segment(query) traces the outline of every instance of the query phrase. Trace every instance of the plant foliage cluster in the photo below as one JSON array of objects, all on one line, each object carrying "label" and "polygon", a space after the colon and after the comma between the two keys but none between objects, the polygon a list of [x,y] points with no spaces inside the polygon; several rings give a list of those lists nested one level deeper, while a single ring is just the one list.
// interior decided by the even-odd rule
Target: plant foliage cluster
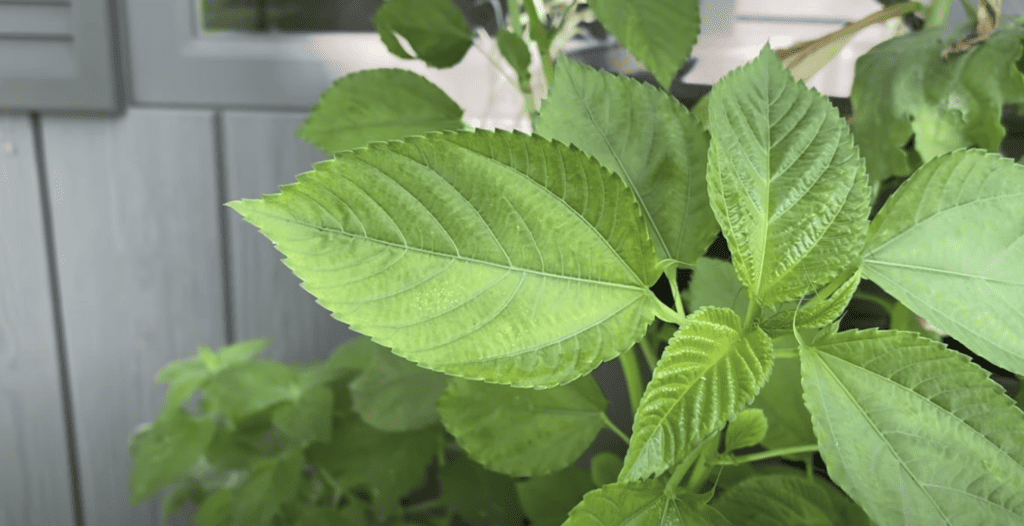
[{"label": "plant foliage cluster", "polygon": [[[850,30],[778,53],[766,46],[753,61],[726,75],[692,113],[665,90],[691,52],[699,27],[697,0],[590,0],[589,4],[514,0],[496,41],[530,104],[533,134],[465,128],[460,107],[422,76],[389,68],[349,74],[327,90],[298,134],[333,156],[270,195],[227,203],[269,238],[318,302],[360,334],[323,363],[299,367],[255,359],[267,341],[241,342],[168,365],[157,377],[169,387],[165,412],[133,436],[133,497],[139,501],[172,484],[167,511],[192,503],[198,525],[347,524],[717,525],[1022,524],[1024,514],[1024,413],[993,375],[1012,384],[1024,368],[1024,167],[995,153],[1006,133],[999,120],[1005,104],[1024,102],[1024,21],[1000,15],[999,1],[981,0],[975,20],[963,26],[943,25],[949,2],[934,2],[923,29],[883,43],[857,61],[851,122],[801,80]],[[474,45],[469,27],[448,0],[387,0],[375,18],[390,51],[440,67],[452,66]],[[560,55],[564,41],[593,16],[648,68],[661,87],[599,71]],[[608,399],[590,374],[599,364],[620,359],[635,417],[629,434],[606,417]],[[583,471],[576,462],[606,427],[629,444],[624,456],[600,452]],[[886,7],[869,22],[921,12],[923,6],[908,1]],[[853,330],[846,317],[875,305],[888,316]],[[706,256],[719,232],[728,244],[730,260]],[[934,327],[962,343],[976,359],[946,346]],[[664,303],[652,288],[667,281],[672,297]]]}]

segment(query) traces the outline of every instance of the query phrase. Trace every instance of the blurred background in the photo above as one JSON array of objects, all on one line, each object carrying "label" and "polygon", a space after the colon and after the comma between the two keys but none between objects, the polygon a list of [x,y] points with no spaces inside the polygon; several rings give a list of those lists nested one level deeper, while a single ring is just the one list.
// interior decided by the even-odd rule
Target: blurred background
[{"label": "blurred background", "polygon": [[[376,67],[400,67],[417,71],[439,85],[464,107],[471,126],[530,129],[510,70],[492,62],[495,0],[455,0],[482,35],[462,64],[440,71],[390,55],[373,31],[372,14],[382,0],[0,0],[0,526],[147,526],[160,524],[157,500],[137,506],[128,503],[129,434],[161,408],[165,389],[153,377],[168,362],[193,354],[197,348],[264,336],[274,340],[267,357],[290,362],[321,360],[353,334],[302,290],[269,242],[221,203],[273,192],[325,156],[293,136],[308,110],[334,79],[349,72]],[[766,40],[778,48],[831,32],[881,8],[876,0],[707,0],[702,3],[703,33],[691,61],[671,91],[692,103],[716,79],[755,56]],[[855,58],[896,30],[893,24],[863,30],[810,84],[835,97],[848,97]],[[574,54],[593,65],[645,78],[640,66],[597,27],[588,27],[584,38],[569,45]],[[1005,0],[1004,13],[1022,12],[1021,6]],[[964,19],[962,8],[954,2],[954,19]]]}]

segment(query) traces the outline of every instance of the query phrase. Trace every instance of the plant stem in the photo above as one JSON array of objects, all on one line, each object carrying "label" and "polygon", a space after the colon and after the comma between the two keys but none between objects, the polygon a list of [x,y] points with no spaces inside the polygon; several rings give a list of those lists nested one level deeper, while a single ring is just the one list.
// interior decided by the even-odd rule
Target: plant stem
[{"label": "plant stem", "polygon": [[655,298],[656,308],[655,316],[667,322],[673,323],[681,326],[685,317],[681,320],[679,313]]},{"label": "plant stem", "polygon": [[681,296],[678,285],[676,268],[674,265],[665,270],[665,275],[668,279],[672,292],[676,311],[682,319],[687,315],[683,306]]},{"label": "plant stem", "polygon": [[644,387],[638,360],[636,353],[631,348],[619,356],[619,359],[627,385],[631,406],[634,416],[639,406]]},{"label": "plant stem", "polygon": [[687,485],[687,489],[692,492],[696,493],[700,486],[704,481],[708,470],[707,455],[701,455],[698,459]]},{"label": "plant stem", "polygon": [[761,304],[754,298],[750,298],[743,327],[745,331],[750,329],[760,316],[761,312]]},{"label": "plant stem", "polygon": [[716,462],[716,464],[727,465],[737,465],[787,455],[792,455],[804,453],[812,453],[818,451],[818,444],[811,444],[771,450],[762,452],[739,456],[726,457]]},{"label": "plant stem", "polygon": [[925,27],[928,28],[944,25],[947,21],[951,10],[952,0],[934,0],[928,12]]},{"label": "plant stem", "polygon": [[688,465],[684,463],[679,465],[673,473],[665,487],[665,494],[671,494],[680,483],[683,477],[688,470]]},{"label": "plant stem", "polygon": [[645,333],[638,344],[650,370],[653,372],[657,364],[658,359],[654,354],[651,341]]},{"label": "plant stem", "polygon": [[601,419],[607,428],[613,432],[625,441],[628,446],[630,438],[627,434],[622,431],[619,427],[615,425],[605,413],[601,413]]}]

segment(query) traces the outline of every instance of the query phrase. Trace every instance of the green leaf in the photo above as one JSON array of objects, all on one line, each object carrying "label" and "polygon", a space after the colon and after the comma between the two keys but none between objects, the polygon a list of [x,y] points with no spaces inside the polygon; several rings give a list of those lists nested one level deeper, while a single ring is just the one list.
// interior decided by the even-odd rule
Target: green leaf
[{"label": "green leaf", "polygon": [[301,394],[297,379],[297,374],[289,367],[281,363],[265,361],[253,361],[234,365],[218,373],[205,384],[204,389],[211,409],[223,413],[235,423],[245,418],[282,401],[297,399]]},{"label": "green leaf", "polygon": [[[459,8],[450,0],[387,0],[374,14],[374,22],[381,37],[390,52],[401,58],[419,58],[434,68],[447,68],[455,65],[463,58],[473,43],[473,35],[468,23]],[[397,34],[405,38],[416,54],[416,57],[409,54],[398,40]]]},{"label": "green leaf", "polygon": [[586,494],[582,502],[571,511],[566,526],[734,526],[713,508],[702,503],[697,495],[677,495],[665,492],[663,481],[652,481],[610,484]]},{"label": "green leaf", "polygon": [[197,510],[195,518],[195,522],[196,526],[224,526],[232,523],[232,513],[234,502],[234,493],[232,489],[225,488],[216,491],[209,495],[203,502]]},{"label": "green leaf", "polygon": [[322,163],[277,194],[228,203],[275,243],[306,288],[338,318],[403,357],[445,374],[527,387],[549,387],[570,382],[615,357],[639,339],[652,319],[658,301],[649,289],[657,279],[655,252],[632,193],[621,180],[576,149],[516,132],[477,131],[434,135],[347,152]]},{"label": "green leaf", "polygon": [[206,451],[205,457],[212,465],[225,470],[248,470],[253,463],[257,461],[278,456],[290,448],[301,444],[293,440],[281,430],[273,425],[270,420],[270,411],[249,418],[231,429],[222,426],[217,429]]},{"label": "green leaf", "polygon": [[702,441],[721,429],[736,413],[748,405],[768,378],[773,357],[770,339],[755,326],[746,335],[742,331],[742,322],[733,311],[716,307],[706,307],[690,315],[686,322],[670,340],[655,369],[637,411],[620,481],[640,480],[650,475],[658,475],[676,466]]},{"label": "green leaf", "polygon": [[759,326],[772,337],[792,333],[794,322],[798,329],[809,329],[820,328],[830,324],[840,317],[850,302],[861,281],[861,273],[859,269],[855,269],[849,277],[836,285],[835,290],[822,290],[812,298],[798,305],[787,305],[780,309],[774,314],[759,322]]},{"label": "green leaf", "polygon": [[862,507],[876,524],[1024,524],[1024,420],[1024,414],[982,368],[941,344],[908,332],[868,330],[846,331],[800,347],[804,396],[810,411],[821,454],[833,480]]},{"label": "green leaf", "polygon": [[[200,347],[197,356],[172,362],[160,370],[156,375],[156,379],[169,385],[165,407],[179,407],[202,387],[213,374],[226,367],[248,361],[255,355],[264,350],[271,342],[267,339],[257,339],[235,343],[222,347],[217,354],[207,347]],[[201,356],[207,356],[215,362],[215,367],[210,369]]]},{"label": "green leaf", "polygon": [[749,302],[747,291],[736,275],[735,269],[731,262],[706,257],[702,257],[697,260],[689,286],[690,296],[689,306],[691,311],[708,306],[729,308],[735,311],[741,318],[745,317]]},{"label": "green leaf", "polygon": [[[872,181],[881,181],[892,175],[908,175],[923,162],[958,148],[976,146],[997,152],[1005,134],[1001,121],[1003,105],[1024,102],[1024,78],[1017,63],[1022,55],[1024,32],[1019,20],[1003,17],[1002,27],[991,38],[967,51],[944,60],[940,55],[948,46],[973,29],[970,24],[930,28],[882,42],[857,60],[851,96],[856,143],[861,146]],[[905,146],[913,138],[913,152],[909,156]]]},{"label": "green leaf", "polygon": [[569,511],[582,501],[584,495],[595,487],[588,472],[571,467],[564,470],[545,476],[532,478],[526,481],[516,483],[516,491],[522,507],[532,526],[560,526],[566,521]]},{"label": "green leaf", "polygon": [[516,496],[515,481],[510,477],[488,471],[465,457],[459,456],[447,462],[440,468],[441,502],[447,505],[450,511],[458,515],[466,522],[474,526],[491,526],[499,524],[523,524],[523,512]]},{"label": "green leaf", "polygon": [[709,154],[708,181],[712,207],[729,245],[738,276],[754,297],[769,306],[799,298],[829,281],[857,258],[866,236],[870,194],[864,165],[847,125],[826,97],[794,79],[767,45],[756,60],[727,75],[716,84],[710,96],[709,123],[712,139]]},{"label": "green leaf", "polygon": [[573,463],[591,444],[604,425],[603,416],[608,403],[593,377],[586,376],[566,385],[544,390],[524,389],[464,380],[452,380],[437,406],[445,427],[474,460],[494,471],[515,476],[534,476],[552,473]]},{"label": "green leaf", "polygon": [[133,458],[131,474],[131,498],[136,503],[140,503],[161,488],[174,482],[187,473],[192,466],[199,460],[214,434],[215,424],[207,419],[195,419],[187,412],[179,408],[166,409],[153,423],[151,428],[136,436],[133,441]]},{"label": "green leaf", "polygon": [[449,382],[446,376],[423,368],[384,349],[350,385],[353,409],[368,424],[383,431],[405,431],[419,429],[438,422],[440,418],[435,405]]},{"label": "green leaf", "polygon": [[272,422],[279,429],[297,440],[308,443],[316,441],[329,442],[331,438],[333,407],[333,394],[329,388],[322,386],[316,386],[304,392],[298,400],[288,402],[274,409],[272,416]]},{"label": "green leaf", "polygon": [[769,425],[762,409],[753,408],[741,411],[727,426],[725,441],[725,451],[729,452],[756,445],[761,443],[766,435]]},{"label": "green leaf", "polygon": [[591,480],[595,488],[616,482],[619,474],[623,466],[623,458],[615,453],[607,452],[602,452],[595,455],[591,460]]},{"label": "green leaf", "polygon": [[578,147],[624,179],[637,196],[660,259],[674,259],[691,266],[705,252],[719,231],[708,200],[706,175],[708,135],[701,125],[678,100],[665,92],[627,77],[600,72],[570,59],[558,60],[549,94],[535,120],[535,133]]},{"label": "green leaf", "polygon": [[1024,167],[1004,158],[978,150],[967,150],[938,157],[921,168],[889,199],[872,222],[864,257],[863,274],[932,324],[960,341],[974,352],[1000,367],[1016,372],[1024,371],[1024,276],[1020,266],[1024,258],[1024,177]]},{"label": "green leaf", "polygon": [[745,480],[730,488],[713,502],[713,506],[735,525],[779,526],[871,526],[868,517],[859,507],[832,485],[816,477],[811,479],[801,475],[759,475]]},{"label": "green leaf", "polygon": [[278,458],[263,460],[254,463],[248,477],[236,490],[232,517],[234,526],[256,526],[269,525],[281,510],[282,505],[295,499],[298,493],[305,460],[301,452],[292,451]]},{"label": "green leaf", "polygon": [[365,514],[358,506],[350,505],[340,509],[300,504],[297,508],[296,518],[294,524],[296,526],[367,526],[368,524]]},{"label": "green leaf", "polygon": [[[799,360],[781,359],[775,361],[771,376],[751,405],[752,407],[762,409],[770,425],[762,442],[766,448],[776,449],[817,443],[812,427],[810,414],[804,404]],[[790,335],[783,340],[772,342],[776,348],[791,346],[796,346],[795,338]]]},{"label": "green leaf", "polygon": [[589,0],[589,4],[599,20],[634,56],[648,68],[662,86],[668,91],[678,71],[689,57],[700,31],[699,0]]},{"label": "green leaf", "polygon": [[497,41],[500,52],[516,72],[521,90],[529,90],[531,77],[530,66],[532,58],[528,45],[521,36],[503,29],[498,31]]},{"label": "green leaf", "polygon": [[318,103],[311,111],[296,136],[315,145],[328,154],[365,147],[372,142],[394,140],[435,131],[458,130],[464,128],[462,108],[438,87],[417,73],[400,69],[372,69],[352,73],[340,78],[322,94]]},{"label": "green leaf", "polygon": [[205,499],[207,493],[196,479],[189,478],[174,487],[164,500],[161,509],[160,516],[162,520],[166,521],[173,515],[182,509],[186,506],[193,505],[198,507]]}]

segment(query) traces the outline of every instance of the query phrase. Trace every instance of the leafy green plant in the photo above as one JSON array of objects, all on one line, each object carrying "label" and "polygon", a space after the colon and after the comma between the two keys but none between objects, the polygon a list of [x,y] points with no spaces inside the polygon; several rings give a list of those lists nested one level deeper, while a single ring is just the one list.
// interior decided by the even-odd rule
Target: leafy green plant
[{"label": "leafy green plant", "polygon": [[[252,358],[267,342],[242,342],[169,365],[157,377],[169,385],[167,409],[134,437],[133,496],[138,500],[174,483],[167,508],[195,503],[197,524],[532,524],[537,525],[786,524],[1017,524],[1024,519],[1024,413],[992,375],[916,321],[919,317],[965,344],[1006,382],[1024,370],[1024,166],[971,145],[994,149],[1004,133],[997,119],[1004,103],[1018,100],[1024,22],[1016,18],[979,30],[999,6],[983,0],[975,26],[942,27],[949,2],[935,2],[926,29],[883,44],[858,61],[852,128],[825,97],[796,79],[770,48],[717,83],[696,116],[662,89],[558,57],[551,45],[577,12],[554,21],[551,5],[514,1],[502,52],[524,80],[532,61],[519,44],[541,51],[548,92],[532,118],[534,133],[463,129],[460,108],[426,80],[398,69],[353,73],[328,89],[299,134],[334,155],[274,194],[227,203],[268,237],[320,304],[361,334],[323,363],[298,368]],[[593,0],[593,10],[665,87],[685,59],[697,28],[697,2]],[[464,33],[387,21],[414,7],[392,0],[377,15],[385,39],[405,38],[419,57],[440,67],[456,63],[465,51]],[[628,434],[606,416],[608,401],[591,374],[600,363],[619,358],[635,418]],[[624,457],[606,451],[591,458],[589,474],[574,464],[605,427],[629,444]],[[876,303],[892,316],[873,326],[849,327]],[[907,71],[928,71],[940,80],[913,90]],[[727,244],[730,261],[707,257],[719,231]],[[888,7],[871,20],[903,15],[921,6],[912,3]],[[838,33],[815,42],[824,49],[848,35]],[[975,72],[987,68],[999,77],[981,84]],[[665,302],[654,291],[660,278],[671,295]],[[907,151],[907,125],[919,140]]]}]

